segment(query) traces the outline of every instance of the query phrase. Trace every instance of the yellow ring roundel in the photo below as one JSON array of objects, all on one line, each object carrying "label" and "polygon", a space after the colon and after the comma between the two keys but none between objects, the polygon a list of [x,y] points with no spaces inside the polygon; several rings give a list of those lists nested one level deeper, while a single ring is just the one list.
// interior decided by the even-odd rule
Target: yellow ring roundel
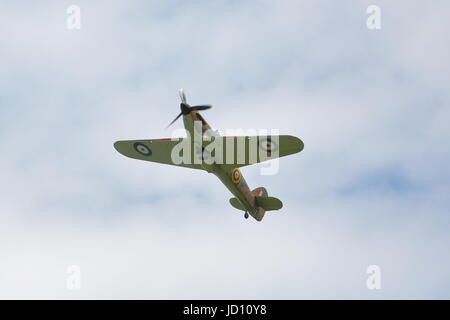
[{"label": "yellow ring roundel", "polygon": [[232,171],[231,175],[232,181],[232,182],[236,184],[240,182],[242,177],[240,170],[238,168],[234,168]]}]

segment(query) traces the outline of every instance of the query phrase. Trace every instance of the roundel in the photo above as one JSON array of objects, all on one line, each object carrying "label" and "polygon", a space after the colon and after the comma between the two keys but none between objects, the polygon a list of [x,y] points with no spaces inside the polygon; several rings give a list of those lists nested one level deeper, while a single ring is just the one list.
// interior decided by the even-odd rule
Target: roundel
[{"label": "roundel", "polygon": [[261,138],[259,144],[260,148],[264,151],[271,152],[275,152],[278,150],[278,146],[276,142],[266,138]]},{"label": "roundel", "polygon": [[240,182],[242,177],[241,174],[240,170],[238,168],[234,168],[232,171],[231,175],[232,181],[232,182],[236,184]]},{"label": "roundel", "polygon": [[138,142],[137,141],[134,145],[134,149],[139,153],[142,155],[147,156],[151,156],[152,154],[151,150],[148,147],[142,143]]}]

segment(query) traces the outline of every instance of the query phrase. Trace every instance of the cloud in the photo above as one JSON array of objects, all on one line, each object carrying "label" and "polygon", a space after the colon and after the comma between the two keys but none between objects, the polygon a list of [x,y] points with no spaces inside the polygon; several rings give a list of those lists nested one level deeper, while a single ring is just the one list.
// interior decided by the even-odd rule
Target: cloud
[{"label": "cloud", "polygon": [[[427,4],[379,1],[382,12],[382,30],[370,32],[365,25],[367,2],[248,2],[187,4],[176,2],[130,4],[118,1],[97,2],[79,1],[82,12],[82,30],[69,32],[65,26],[67,4],[45,2],[33,5],[10,3],[1,5],[2,69],[0,76],[0,165],[2,200],[0,206],[0,298],[289,298],[449,298],[448,226],[449,152],[445,146],[450,134],[448,127],[449,46],[446,37],[448,4],[442,0]],[[306,143],[303,153],[281,159],[279,175],[259,176],[259,166],[242,168],[250,187],[264,186],[285,203],[282,212],[267,214],[262,223],[246,219],[227,203],[231,196],[216,178],[203,172],[130,160],[117,153],[112,146],[115,140],[170,137],[171,132],[163,128],[179,112],[176,89],[184,86],[189,103],[211,103],[215,107],[203,115],[215,128],[278,128],[281,134],[297,135]],[[366,268],[373,263],[382,269],[382,291],[371,291],[366,288]],[[82,268],[82,290],[66,290],[67,266],[75,264]]]}]

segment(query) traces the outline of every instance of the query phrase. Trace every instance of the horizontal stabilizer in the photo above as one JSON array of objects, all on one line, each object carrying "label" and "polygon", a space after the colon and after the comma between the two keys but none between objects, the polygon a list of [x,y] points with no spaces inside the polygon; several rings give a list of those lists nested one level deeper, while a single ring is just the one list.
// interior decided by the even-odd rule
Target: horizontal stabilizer
[{"label": "horizontal stabilizer", "polygon": [[230,198],[230,200],[229,201],[231,205],[235,208],[239,210],[246,211],[246,210],[240,201],[236,198]]},{"label": "horizontal stabilizer", "polygon": [[268,211],[277,210],[281,209],[283,205],[281,201],[278,199],[274,197],[258,197],[254,200],[256,200],[256,204],[260,207]]}]

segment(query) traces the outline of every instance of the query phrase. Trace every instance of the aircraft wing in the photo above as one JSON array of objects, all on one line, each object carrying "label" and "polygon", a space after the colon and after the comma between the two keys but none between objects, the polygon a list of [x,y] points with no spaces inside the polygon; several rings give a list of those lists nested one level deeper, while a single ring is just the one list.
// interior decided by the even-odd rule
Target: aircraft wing
[{"label": "aircraft wing", "polygon": [[176,141],[169,139],[136,140],[118,141],[114,143],[114,146],[117,151],[123,155],[131,158],[165,164],[204,170],[200,164],[194,164],[192,160],[190,164],[182,163],[178,164],[173,162],[171,157],[173,148],[183,140],[181,137],[178,141]]},{"label": "aircraft wing", "polygon": [[[294,136],[286,135],[274,135],[270,136],[246,136],[224,137],[223,146],[223,166],[231,168],[241,167],[270,160],[297,153],[303,150],[304,146],[303,141]],[[215,151],[210,154],[214,156],[216,153]]]},{"label": "aircraft wing", "polygon": [[[274,135],[270,136],[246,136],[222,137],[222,146],[216,144],[215,149],[213,141],[203,141],[202,145],[197,146],[192,142],[186,142],[186,140],[181,138],[176,140],[166,139],[140,140],[132,140],[118,141],[114,143],[115,149],[120,153],[131,158],[165,164],[197,169],[205,170],[200,163],[195,163],[194,158],[201,159],[202,155],[204,159],[221,157],[222,161],[216,163],[221,164],[224,169],[228,170],[278,158],[300,152],[304,147],[303,142],[297,137],[286,135]],[[190,160],[183,162],[175,163],[172,158],[172,153],[175,146],[184,142],[191,147]],[[222,155],[219,155],[218,150],[222,150]]]}]

